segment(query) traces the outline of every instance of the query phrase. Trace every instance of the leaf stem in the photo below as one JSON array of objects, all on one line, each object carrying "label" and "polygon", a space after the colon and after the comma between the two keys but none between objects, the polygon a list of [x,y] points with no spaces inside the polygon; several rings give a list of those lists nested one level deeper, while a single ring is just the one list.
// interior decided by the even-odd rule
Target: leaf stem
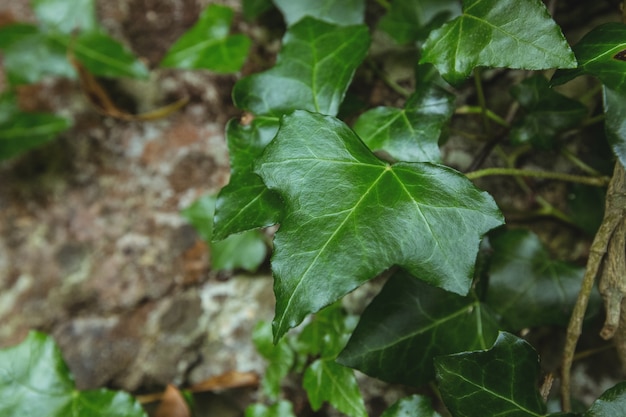
[{"label": "leaf stem", "polygon": [[374,61],[368,57],[367,62],[370,67],[375,73],[379,77],[380,77],[383,82],[394,91],[399,94],[405,98],[411,97],[411,92],[400,85],[393,80],[389,78],[385,72],[378,67]]},{"label": "leaf stem", "polygon": [[584,162],[571,152],[567,149],[563,148],[560,153],[564,156],[572,163],[580,169],[592,176],[596,176],[598,177],[603,175],[598,171]]},{"label": "leaf stem", "polygon": [[540,171],[512,168],[488,168],[464,174],[471,180],[489,176],[499,175],[520,177],[521,176],[555,180],[571,182],[603,187],[609,184],[610,178],[606,177],[592,177],[555,172],[545,171]]},{"label": "leaf stem", "polygon": [[506,128],[510,128],[510,124],[504,119],[489,109],[478,106],[472,106],[466,105],[458,108],[455,112],[455,114],[476,114],[481,113],[485,117],[502,126]]},{"label": "leaf stem", "polygon": [[582,123],[580,127],[582,128],[587,127],[605,120],[605,114],[600,114],[593,117],[588,118]]},{"label": "leaf stem", "polygon": [[475,68],[473,72],[476,91],[479,105],[481,109],[483,124],[483,128],[486,134],[490,136],[491,127],[489,121],[488,112],[481,76],[481,72],[479,68]]},{"label": "leaf stem", "polygon": [[389,10],[391,7],[390,3],[386,0],[376,0],[377,3],[386,10]]}]

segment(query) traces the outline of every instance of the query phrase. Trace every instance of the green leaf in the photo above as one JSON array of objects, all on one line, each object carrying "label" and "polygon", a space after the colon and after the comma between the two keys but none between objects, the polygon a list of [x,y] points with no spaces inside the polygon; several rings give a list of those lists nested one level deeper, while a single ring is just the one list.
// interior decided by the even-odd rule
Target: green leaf
[{"label": "green leaf", "polygon": [[337,410],[351,417],[367,417],[367,413],[365,409],[364,402],[352,370],[336,363],[332,360],[318,359],[311,364],[304,373],[303,380],[303,387],[306,391],[312,408],[315,411],[319,410],[324,402],[328,402]]},{"label": "green leaf", "polygon": [[364,23],[365,5],[364,0],[328,0],[306,1],[280,0],[273,0],[275,5],[282,13],[288,26],[292,26],[306,16],[313,17],[317,19],[322,20],[341,25],[355,25]]},{"label": "green leaf", "polygon": [[579,125],[587,113],[587,108],[580,102],[568,98],[551,89],[547,80],[542,75],[536,75],[526,79],[511,89],[511,93],[526,111],[525,116],[517,123],[513,127],[510,133],[510,138],[513,143],[520,144],[531,142],[536,147],[547,149],[552,148],[555,136],[564,131]]},{"label": "green leaf", "polygon": [[75,70],[67,59],[66,49],[63,43],[58,40],[61,36],[50,37],[40,32],[34,27],[26,25],[12,25],[0,29],[0,46],[3,50],[3,66],[9,81],[13,85],[37,83],[46,75],[61,76],[71,78],[75,77]]},{"label": "green leaf", "polygon": [[560,85],[581,75],[588,74],[597,77],[606,87],[626,94],[626,25],[620,23],[610,22],[596,27],[584,36],[573,48],[579,66],[575,69],[557,71],[552,79],[552,85]]},{"label": "green leaf", "polygon": [[605,119],[605,128],[607,139],[614,153],[622,164],[626,167],[626,93],[620,93],[606,87],[604,87],[603,92]]},{"label": "green leaf", "polygon": [[246,19],[251,20],[257,18],[264,13],[272,8],[273,6],[272,0],[243,0],[242,3],[243,14]]},{"label": "green leaf", "polygon": [[441,394],[446,406],[454,417],[516,416],[543,416],[546,411],[546,406],[541,397],[537,388],[539,373],[539,360],[535,351],[526,341],[508,333],[501,332],[493,347],[486,351],[465,352],[436,358],[435,365]]},{"label": "green leaf", "polygon": [[288,29],[283,41],[283,48],[277,59],[276,65],[267,71],[246,77],[237,82],[233,90],[233,100],[238,107],[258,115],[266,115],[277,117],[296,109],[304,109],[330,115],[336,115],[355,70],[364,58],[369,46],[369,33],[367,27],[362,25],[342,27],[306,17]]},{"label": "green leaf", "polygon": [[473,68],[479,66],[500,67],[535,70],[554,68],[575,68],[576,60],[558,26],[551,18],[543,3],[539,0],[465,0],[462,15],[438,29],[431,32],[423,48],[423,55],[420,62],[428,62],[435,65],[445,80],[452,84],[459,84],[470,75]]},{"label": "green leaf", "polygon": [[380,417],[441,417],[433,408],[430,399],[426,397],[418,395],[412,395],[412,396],[401,399],[384,412]]},{"label": "green leaf", "polygon": [[63,360],[60,352],[52,339],[43,333],[31,332],[23,342],[16,346],[0,350],[0,415],[7,417],[42,416],[51,417],[142,417],[146,416],[138,402],[126,393],[106,390],[77,391],[74,386],[74,380]]},{"label": "green leaf", "polygon": [[8,121],[18,113],[19,113],[19,110],[15,95],[14,93],[10,92],[5,92],[0,95],[0,125]]},{"label": "green leaf", "polygon": [[64,0],[31,0],[32,7],[43,29],[47,31],[56,31],[71,35],[77,29],[83,32],[98,31],[98,24],[96,18],[94,0],[74,0],[70,1]]},{"label": "green leaf", "polygon": [[291,402],[284,400],[282,400],[277,403],[270,406],[262,404],[253,404],[247,407],[245,411],[245,417],[295,417],[295,416]]},{"label": "green leaf", "polygon": [[266,146],[274,137],[278,129],[278,120],[270,118],[260,118],[256,117],[250,125],[243,125],[234,119],[227,124],[226,131],[231,167],[231,175],[229,184],[220,191],[217,201],[214,220],[215,224],[214,239],[221,240],[232,234],[252,229],[270,226],[277,223],[280,218],[282,210],[282,203],[279,197],[273,192],[267,189],[260,177],[253,172],[253,162],[261,156]]},{"label": "green leaf", "polygon": [[145,65],[130,51],[117,41],[107,35],[97,32],[89,32],[80,35],[69,43],[75,57],[92,74],[98,76],[115,78],[119,77],[142,78],[148,78],[149,72]]},{"label": "green leaf", "polygon": [[209,5],[202,13],[197,23],[177,40],[175,44],[170,48],[161,63],[161,67],[192,69],[205,69],[222,73],[236,72],[243,66],[250,47],[250,39],[243,35],[229,35],[230,28],[233,17],[233,10],[228,7],[219,5]]},{"label": "green leaf", "polygon": [[626,408],[626,382],[621,382],[603,393],[592,405],[584,415],[584,417],[622,417]]},{"label": "green leaf", "polygon": [[312,321],[303,328],[296,341],[295,348],[301,355],[320,356],[325,359],[335,359],[339,353],[345,346],[356,323],[353,316],[348,316],[342,307],[340,303],[334,303],[317,313]]},{"label": "green leaf", "polygon": [[213,220],[215,208],[216,198],[208,195],[199,199],[181,213],[198,231],[203,240],[209,244],[211,249],[211,265],[214,270],[231,270],[239,268],[254,272],[264,260],[267,254],[267,249],[263,234],[258,231],[250,231],[240,234],[231,236],[219,242],[213,242]]},{"label": "green leaf", "polygon": [[433,379],[435,375],[433,360],[436,356],[477,349],[485,349],[495,341],[498,333],[498,325],[493,317],[481,304],[475,296],[463,297],[431,286],[421,282],[404,272],[393,275],[378,296],[370,304],[362,315],[358,325],[344,350],[338,358],[339,363],[355,368],[369,375],[388,382],[419,386]]},{"label": "green leaf", "polygon": [[5,121],[0,124],[0,160],[9,158],[41,145],[54,139],[62,132],[70,128],[72,124],[69,119],[51,114],[39,113],[17,113]]},{"label": "green leaf", "polygon": [[568,214],[575,224],[586,233],[589,237],[593,237],[597,232],[604,217],[606,194],[606,189],[600,187],[590,186],[582,184],[571,184],[568,188],[567,196],[568,204]]},{"label": "green leaf", "polygon": [[421,279],[448,290],[462,294],[469,290],[473,267],[481,235],[502,223],[502,216],[490,195],[478,190],[461,174],[447,167],[426,163],[398,163],[392,166],[377,159],[353,131],[336,118],[302,111],[297,111],[282,118],[280,130],[257,163],[257,170],[268,187],[279,192],[286,205],[286,213],[274,240],[275,248],[272,264],[275,280],[274,289],[277,299],[274,332],[276,340],[310,313],[318,311],[391,266],[399,265]]},{"label": "green leaf", "polygon": [[253,331],[252,340],[260,354],[268,361],[268,365],[262,378],[261,385],[264,391],[268,397],[274,400],[278,399],[281,392],[281,384],[283,380],[294,366],[295,358],[295,353],[286,339],[281,340],[275,346],[272,341],[272,335],[271,324],[264,322],[258,322]]},{"label": "green leaf", "polygon": [[[489,287],[485,302],[501,317],[508,330],[516,331],[524,328],[550,324],[561,325],[567,324],[576,301],[584,273],[584,268],[553,260],[536,235],[526,230],[512,230],[490,236],[490,242],[493,249],[489,274]],[[589,311],[597,310],[599,300],[597,292],[593,298],[595,299]]]},{"label": "green leaf", "polygon": [[438,143],[439,138],[444,127],[449,121],[454,111],[455,96],[434,85],[429,85],[419,89],[408,99],[404,109],[388,107],[379,107],[368,111],[361,115],[354,126],[354,130],[368,146],[373,151],[383,150],[396,160],[411,162],[440,162],[441,158]]},{"label": "green leaf", "polygon": [[397,42],[401,44],[406,44],[425,40],[431,30],[439,27],[447,21],[460,15],[461,11],[460,1],[456,0],[423,0],[419,1],[409,0],[394,0],[388,12],[381,20],[379,24],[379,28],[386,32]]}]

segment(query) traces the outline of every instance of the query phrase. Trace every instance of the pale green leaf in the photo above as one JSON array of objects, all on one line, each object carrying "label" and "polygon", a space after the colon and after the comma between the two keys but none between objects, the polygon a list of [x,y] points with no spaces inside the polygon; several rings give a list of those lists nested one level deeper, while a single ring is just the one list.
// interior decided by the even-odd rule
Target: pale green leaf
[{"label": "pale green leaf", "polygon": [[614,153],[622,164],[626,167],[626,93],[620,93],[606,87],[604,87],[603,91],[605,119],[605,130],[608,141]]},{"label": "pale green leaf", "polygon": [[261,384],[264,391],[271,399],[276,400],[280,395],[282,382],[294,365],[295,359],[295,353],[289,344],[287,339],[283,339],[276,344],[272,343],[272,332],[270,323],[262,322],[258,322],[254,329],[252,339],[255,346],[261,355],[268,361],[268,365],[262,377]]},{"label": "pale green leaf", "polygon": [[279,401],[279,402],[269,406],[262,404],[253,404],[247,407],[245,411],[245,417],[295,417],[292,404],[291,402],[284,400]]},{"label": "pale green leaf", "polygon": [[9,158],[41,145],[54,139],[62,132],[70,128],[72,124],[70,120],[63,117],[51,114],[39,113],[16,113],[11,117],[0,124],[0,160]]},{"label": "pale green leaf", "polygon": [[200,16],[197,23],[177,40],[175,44],[170,48],[161,63],[161,67],[167,67],[191,69],[204,69],[223,73],[236,72],[241,68],[247,56],[250,45],[250,39],[243,35],[229,35],[230,28],[233,17],[233,10],[228,7],[214,4],[208,6]]},{"label": "pale green leaf", "polygon": [[354,25],[364,23],[365,5],[365,0],[327,0],[305,1],[281,0],[273,0],[278,9],[282,12],[288,26],[291,26],[302,19],[303,17],[308,16],[318,19],[341,25]]},{"label": "pale green leaf", "polygon": [[332,360],[318,359],[311,364],[304,373],[303,380],[303,387],[307,393],[311,407],[314,411],[319,410],[324,402],[327,402],[339,411],[351,417],[368,417],[361,394],[352,370],[336,363]]},{"label": "pale green leaf", "polygon": [[418,395],[412,395],[412,396],[401,399],[384,412],[380,417],[440,417],[440,414],[434,410],[430,399],[426,397]]},{"label": "pale green leaf", "polygon": [[388,12],[381,20],[379,24],[379,28],[385,31],[395,40],[401,44],[407,44],[413,42],[425,40],[431,30],[437,28],[447,21],[457,17],[461,12],[461,5],[459,0],[393,0]]},{"label": "pale green leaf", "polygon": [[553,68],[571,68],[576,66],[576,60],[559,27],[551,18],[544,4],[539,0],[464,0],[463,15],[431,32],[423,48],[422,63],[427,62],[435,65],[444,79],[452,84],[459,84],[471,74],[472,69],[478,66],[497,67],[537,70]]},{"label": "pale green leaf", "polygon": [[352,331],[356,324],[355,317],[347,315],[339,302],[325,308],[316,314],[313,320],[304,327],[296,339],[295,348],[302,355],[317,356],[327,359],[335,359],[339,353],[345,346]]},{"label": "pale green leaf", "polygon": [[39,22],[43,29],[57,31],[67,34],[71,34],[76,30],[83,32],[98,31],[98,25],[95,11],[94,0],[31,0],[32,7]]},{"label": "pale green leaf", "polygon": [[621,382],[603,393],[592,405],[584,415],[584,417],[623,417],[626,406],[626,382]]},{"label": "pale green leaf", "polygon": [[74,380],[64,362],[60,352],[52,339],[43,333],[31,332],[23,342],[16,346],[0,350],[0,415],[7,417],[42,416],[51,417],[142,417],[146,416],[138,402],[126,393],[111,391],[103,389],[91,391],[77,391],[74,386]]},{"label": "pale green leaf", "polygon": [[352,130],[337,119],[303,111],[297,111],[282,118],[280,130],[257,164],[257,170],[268,187],[280,193],[286,205],[286,212],[274,241],[275,250],[272,262],[277,300],[274,332],[276,340],[307,315],[330,304],[389,267],[398,264],[420,279],[453,292],[466,294],[469,289],[480,238],[486,232],[502,223],[502,216],[490,195],[477,189],[461,174],[447,167],[428,163],[398,163],[392,166],[376,158]]},{"label": "pale green leaf", "polygon": [[238,107],[258,115],[266,115],[277,117],[296,109],[303,109],[331,115],[336,115],[355,70],[364,58],[370,43],[367,27],[361,25],[344,27],[306,17],[288,29],[283,39],[283,48],[278,56],[276,65],[267,71],[246,77],[237,82],[233,90],[233,100]]}]

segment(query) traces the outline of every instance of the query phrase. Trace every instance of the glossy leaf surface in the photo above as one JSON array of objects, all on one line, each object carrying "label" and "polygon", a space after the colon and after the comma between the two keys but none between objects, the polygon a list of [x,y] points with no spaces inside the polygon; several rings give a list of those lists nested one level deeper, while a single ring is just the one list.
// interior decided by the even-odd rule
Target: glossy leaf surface
[{"label": "glossy leaf surface", "polygon": [[259,403],[253,404],[246,408],[245,417],[295,417],[295,416],[291,402],[284,400],[279,401],[279,402],[269,406]]},{"label": "glossy leaf surface", "polygon": [[516,144],[531,143],[535,146],[547,149],[554,145],[554,139],[557,134],[580,124],[587,113],[587,109],[582,103],[568,98],[551,89],[547,80],[540,74],[526,79],[511,89],[511,93],[526,111],[524,117],[514,125],[510,133],[511,140]]},{"label": "glossy leaf surface", "polygon": [[[392,276],[378,296],[371,302],[362,315],[358,325],[344,350],[337,360],[343,364],[357,369],[371,376],[390,382],[418,386],[433,380],[435,376],[433,360],[436,356],[477,349],[486,349],[494,343],[498,333],[498,326],[495,320],[474,296],[463,297],[431,286],[424,283],[406,273],[402,272]],[[396,366],[400,362],[404,366]]]},{"label": "glossy leaf surface", "polygon": [[557,71],[551,82],[556,85],[562,84],[580,75],[587,74],[597,77],[608,88],[626,94],[626,24],[611,22],[596,27],[584,36],[573,48],[575,54],[578,61],[578,67],[574,69]]},{"label": "glossy leaf surface", "polygon": [[306,391],[312,408],[315,411],[319,410],[324,402],[328,402],[335,408],[346,415],[353,417],[368,417],[361,394],[352,370],[336,363],[332,360],[318,359],[311,364],[304,373],[303,380],[303,387]]},{"label": "glossy leaf surface", "polygon": [[491,196],[475,188],[464,176],[449,168],[428,163],[398,163],[392,166],[379,160],[347,126],[335,118],[302,111],[283,117],[277,137],[269,144],[257,165],[257,170],[268,187],[279,192],[286,205],[286,213],[274,240],[275,248],[272,264],[275,280],[274,288],[277,299],[274,333],[276,340],[306,316],[333,302],[389,267],[398,264],[420,279],[451,291],[464,294],[469,290],[473,267],[481,235],[502,223],[502,217]]},{"label": "glossy leaf surface", "polygon": [[64,0],[31,0],[31,4],[38,20],[41,26],[44,30],[51,30],[69,34],[77,30],[84,32],[95,31],[98,29],[94,4],[94,0],[74,0],[70,1]]},{"label": "glossy leaf surface", "polygon": [[146,417],[139,403],[126,393],[106,390],[82,391],[75,390],[73,378],[63,360],[60,352],[51,338],[44,334],[32,331],[23,342],[16,346],[0,350],[0,415],[7,417],[42,416],[51,417]]},{"label": "glossy leaf surface", "polygon": [[412,395],[412,396],[401,399],[394,404],[381,415],[381,417],[440,417],[440,415],[433,409],[430,398],[418,395]]},{"label": "glossy leaf surface", "polygon": [[584,415],[584,417],[622,417],[626,408],[626,382],[621,382],[603,393],[592,405]]},{"label": "glossy leaf surface", "polygon": [[181,213],[197,229],[202,239],[210,245],[211,251],[211,265],[214,270],[231,270],[239,268],[254,272],[264,260],[267,254],[267,249],[263,234],[258,231],[250,231],[230,236],[221,241],[213,242],[213,221],[216,198],[208,195],[199,199]]},{"label": "glossy leaf surface", "polygon": [[420,62],[427,62],[435,65],[445,80],[452,84],[459,84],[471,74],[472,69],[478,66],[500,67],[535,70],[554,68],[571,68],[576,66],[576,60],[558,26],[551,18],[543,3],[539,0],[464,0],[463,15],[431,32],[423,48],[423,54]]},{"label": "glossy leaf surface", "polygon": [[206,69],[217,72],[226,73],[239,71],[245,61],[250,47],[250,39],[243,35],[229,35],[230,28],[233,17],[233,10],[228,7],[214,4],[208,6],[200,16],[198,22],[177,40],[174,45],[170,48],[161,63],[161,67],[169,67],[191,69]]},{"label": "glossy leaf surface", "polygon": [[364,23],[365,5],[365,0],[328,0],[306,1],[280,0],[273,0],[278,9],[282,12],[287,25],[291,26],[306,16],[309,16],[318,19],[341,25],[354,25]]},{"label": "glossy leaf surface", "polygon": [[449,121],[454,111],[454,96],[439,87],[431,85],[418,90],[408,99],[404,109],[389,107],[379,107],[368,111],[361,115],[354,126],[354,130],[372,151],[383,150],[396,160],[408,162],[440,162],[441,158],[438,143],[439,138],[444,127]]},{"label": "glossy leaf surface", "polygon": [[266,227],[277,223],[281,215],[282,203],[279,197],[273,192],[267,189],[260,177],[253,172],[253,162],[261,156],[266,146],[274,137],[278,129],[278,120],[271,118],[257,118],[249,125],[244,125],[235,120],[231,120],[228,124],[226,130],[231,167],[231,175],[229,184],[220,191],[216,204],[214,239],[221,240],[232,234],[256,228]]},{"label": "glossy leaf surface", "polygon": [[97,32],[89,32],[80,35],[68,45],[71,49],[76,59],[92,74],[98,76],[115,78],[116,77],[147,78],[149,74],[148,70],[144,64],[130,51],[119,42],[105,34]]},{"label": "glossy leaf surface", "polygon": [[446,406],[455,417],[508,416],[512,417],[533,416],[539,417],[545,415],[546,407],[537,388],[539,373],[539,359],[533,348],[525,341],[511,334],[502,332],[491,349],[486,351],[465,352],[436,358],[435,365],[441,394]]},{"label": "glossy leaf surface", "polygon": [[608,141],[614,153],[625,167],[626,165],[626,92],[617,92],[604,86],[603,92],[605,119],[605,130]]},{"label": "glossy leaf surface", "polygon": [[9,158],[41,145],[54,139],[62,132],[70,128],[71,124],[70,120],[57,115],[41,113],[17,113],[5,121],[0,124],[0,160]]},{"label": "glossy leaf surface", "polygon": [[379,24],[379,28],[385,31],[397,42],[401,44],[407,44],[412,42],[425,40],[431,30],[437,28],[447,21],[452,19],[461,14],[461,6],[459,0],[423,0],[419,1],[409,0],[394,0],[391,4],[390,8],[386,15],[382,18]]},{"label": "glossy leaf surface", "polygon": [[270,323],[263,322],[259,322],[256,326],[253,332],[253,343],[261,355],[268,361],[268,365],[262,378],[261,385],[264,391],[271,399],[275,400],[279,397],[281,390],[281,383],[294,365],[295,357],[294,351],[290,346],[286,338],[273,345],[272,332]]},{"label": "glossy leaf surface", "polygon": [[[558,260],[553,260],[536,235],[526,230],[512,230],[490,236],[490,242],[493,249],[489,274],[489,287],[485,302],[501,317],[508,330],[515,331],[523,328],[549,324],[567,325],[581,285],[584,269]],[[595,292],[590,312],[598,307],[598,294]]]},{"label": "glossy leaf surface", "polygon": [[288,29],[283,41],[283,47],[274,67],[266,71],[243,78],[233,88],[233,100],[238,107],[258,115],[267,115],[277,117],[296,109],[303,109],[330,115],[336,115],[355,70],[364,58],[369,46],[369,34],[367,28],[362,25],[344,27],[317,20],[310,17],[306,17]]}]

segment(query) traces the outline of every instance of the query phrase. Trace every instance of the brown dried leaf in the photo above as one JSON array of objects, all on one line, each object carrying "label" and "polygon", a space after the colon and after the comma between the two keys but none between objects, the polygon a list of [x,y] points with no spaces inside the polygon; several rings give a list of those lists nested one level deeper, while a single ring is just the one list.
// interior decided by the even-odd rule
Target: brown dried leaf
[{"label": "brown dried leaf", "polygon": [[184,398],[178,389],[169,383],[164,393],[160,404],[155,413],[154,417],[190,417],[190,410]]},{"label": "brown dried leaf", "polygon": [[188,389],[193,392],[210,391],[244,387],[256,387],[259,383],[259,377],[256,373],[250,372],[229,371],[221,375],[216,376],[194,385]]}]

